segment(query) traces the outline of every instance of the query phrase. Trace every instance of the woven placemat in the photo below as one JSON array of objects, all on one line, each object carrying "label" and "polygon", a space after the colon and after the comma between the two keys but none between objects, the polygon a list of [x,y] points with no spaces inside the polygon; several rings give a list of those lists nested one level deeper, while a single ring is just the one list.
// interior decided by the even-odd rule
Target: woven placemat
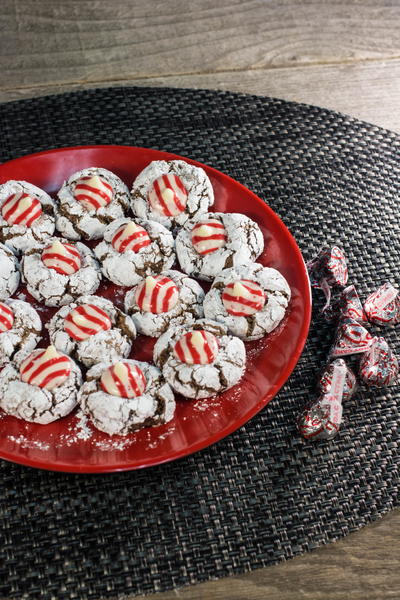
[{"label": "woven placemat", "polygon": [[[295,417],[306,402],[314,396],[314,375],[325,360],[334,331],[317,316],[322,303],[317,297],[308,344],[298,366],[280,394],[254,419],[228,438],[197,454],[171,464],[141,471],[103,476],[77,476],[35,470],[4,462],[0,462],[0,592],[5,598],[95,599],[163,590],[262,567],[294,556],[341,537],[382,515],[398,503],[399,475],[398,387],[377,391],[363,389],[344,406],[345,422],[338,437],[330,443],[309,443],[296,434]],[[292,231],[306,259],[311,258],[323,243],[340,242],[348,255],[351,279],[362,297],[388,279],[400,283],[399,136],[381,129],[326,110],[282,101],[222,92],[162,89],[131,88],[89,91],[10,103],[0,106],[1,162],[32,152],[61,146],[110,143],[145,146],[181,154],[204,162],[234,177],[268,202]],[[400,352],[396,330],[387,331],[387,340]]]}]

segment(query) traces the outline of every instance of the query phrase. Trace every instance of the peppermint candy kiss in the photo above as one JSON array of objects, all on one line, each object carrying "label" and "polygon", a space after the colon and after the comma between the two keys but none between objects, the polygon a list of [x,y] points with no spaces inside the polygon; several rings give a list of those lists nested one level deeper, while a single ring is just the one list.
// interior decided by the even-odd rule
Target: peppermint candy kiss
[{"label": "peppermint candy kiss", "polygon": [[29,384],[38,386],[47,390],[51,390],[63,384],[67,379],[71,372],[71,360],[66,356],[57,352],[54,346],[50,346],[46,349],[40,349],[36,350],[31,354],[21,363],[20,370],[20,376],[22,381]]},{"label": "peppermint candy kiss", "polygon": [[61,241],[55,240],[52,245],[44,249],[42,253],[42,261],[46,267],[53,269],[58,273],[64,275],[71,275],[80,269],[81,265],[81,257],[79,251],[71,244],[59,242]]},{"label": "peppermint candy kiss", "polygon": [[167,174],[161,176],[154,181],[148,192],[148,198],[151,208],[157,213],[170,217],[176,216],[185,211],[188,197],[187,191],[181,180],[177,175],[171,174]]},{"label": "peppermint candy kiss", "polygon": [[373,337],[360,323],[352,319],[346,319],[339,326],[336,333],[334,344],[331,350],[331,357],[337,357],[361,353],[366,352],[372,343]]},{"label": "peppermint candy kiss", "polygon": [[135,299],[136,303],[140,309],[145,312],[150,312],[154,314],[158,314],[170,311],[177,304],[179,297],[179,290],[175,283],[170,278],[161,276],[148,276],[137,288],[135,294]]},{"label": "peppermint candy kiss", "polygon": [[111,244],[115,250],[121,253],[129,251],[132,251],[136,253],[143,248],[151,244],[151,240],[146,230],[142,227],[137,225],[132,221],[127,224],[122,225],[113,236]]},{"label": "peppermint candy kiss", "polygon": [[228,284],[225,288],[222,294],[222,300],[225,308],[228,313],[234,316],[250,316],[261,310],[265,306],[266,296],[260,285],[250,280],[241,280],[237,282]]},{"label": "peppermint candy kiss", "polygon": [[373,341],[370,347],[362,357],[360,362],[359,373],[361,378],[366,384],[381,387],[392,384],[397,379],[399,372],[399,363],[397,358],[393,353],[385,339],[381,337],[376,337]]},{"label": "peppermint candy kiss", "polygon": [[368,296],[364,306],[365,311],[369,320],[372,322],[382,326],[394,325],[400,322],[400,295],[398,290],[388,281],[374,292]]},{"label": "peppermint candy kiss", "polygon": [[210,332],[202,330],[186,332],[176,343],[173,351],[176,358],[182,362],[189,364],[209,364],[214,361],[218,353],[218,342],[215,336]]},{"label": "peppermint candy kiss", "polygon": [[112,325],[111,321],[107,313],[98,307],[92,304],[84,304],[73,309],[67,316],[64,321],[64,330],[70,337],[78,341],[82,341],[104,330],[109,330]]},{"label": "peppermint candy kiss", "polygon": [[204,255],[215,251],[225,246],[227,241],[226,231],[224,225],[219,221],[215,219],[212,219],[199,223],[194,226],[191,233],[192,245],[199,254]]},{"label": "peppermint candy kiss", "polygon": [[14,321],[14,314],[10,307],[4,303],[0,303],[0,333],[6,332],[12,328]]},{"label": "peppermint candy kiss", "polygon": [[2,206],[1,212],[4,219],[9,225],[19,225],[29,227],[42,215],[42,209],[40,201],[35,197],[33,197],[24,192],[16,192],[5,200]]},{"label": "peppermint candy kiss", "polygon": [[105,179],[97,175],[81,177],[75,184],[73,193],[76,200],[80,202],[87,210],[97,210],[108,205],[112,201],[113,195],[113,188]]},{"label": "peppermint candy kiss", "polygon": [[137,366],[122,362],[118,362],[106,370],[102,374],[100,381],[101,387],[106,394],[126,398],[132,398],[140,396],[144,393],[147,384],[146,379],[141,369]]}]

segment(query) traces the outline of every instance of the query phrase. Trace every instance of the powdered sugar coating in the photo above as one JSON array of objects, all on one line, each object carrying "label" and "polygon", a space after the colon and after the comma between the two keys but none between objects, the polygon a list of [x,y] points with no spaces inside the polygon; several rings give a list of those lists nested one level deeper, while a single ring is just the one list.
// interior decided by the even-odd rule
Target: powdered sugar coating
[{"label": "powdered sugar coating", "polygon": [[80,242],[74,244],[81,256],[81,268],[71,275],[62,275],[44,265],[41,257],[43,249],[57,239],[64,243],[68,241],[57,238],[50,238],[46,244],[33,247],[26,252],[22,260],[22,276],[27,285],[28,291],[35,299],[49,307],[56,307],[68,304],[75,300],[82,295],[95,293],[99,286],[101,279],[100,267],[91,250]]},{"label": "powdered sugar coating", "polygon": [[[208,213],[186,223],[184,227],[178,232],[176,239],[176,253],[182,270],[189,275],[208,281],[213,280],[223,269],[245,265],[257,259],[264,249],[264,239],[258,224],[245,215],[237,213]],[[224,225],[227,238],[226,244],[215,251],[204,255],[198,253],[193,246],[191,235],[192,228],[199,223],[210,219],[219,221]]]},{"label": "powdered sugar coating", "polygon": [[197,319],[203,317],[203,309],[204,291],[198,283],[186,275],[175,270],[163,271],[161,275],[170,278],[177,286],[179,290],[179,299],[176,305],[168,312],[156,314],[140,310],[135,300],[136,291],[138,286],[136,286],[125,295],[125,311],[130,314],[137,328],[138,332],[153,337],[158,337],[170,327],[175,327],[179,325],[184,325],[192,323]]},{"label": "powdered sugar coating", "polygon": [[[220,323],[206,319],[200,319],[193,324],[174,328],[169,328],[157,341],[154,348],[153,357],[154,362],[162,371],[165,378],[175,392],[179,393],[189,398],[206,398],[222,392],[238,383],[244,373],[246,362],[246,353],[243,341],[236,337],[229,335],[227,327]],[[217,338],[219,345],[219,350],[215,361],[209,364],[187,364],[179,360],[174,353],[174,346],[184,333],[193,330],[204,330],[210,332]]]},{"label": "powdered sugar coating", "polygon": [[[259,339],[276,328],[283,318],[291,297],[291,290],[285,278],[277,270],[254,263],[247,266],[243,265],[229,269],[224,269],[215,279],[204,300],[204,309],[205,317],[225,324],[230,332],[246,341]],[[240,280],[250,280],[260,285],[266,295],[266,300],[262,309],[250,316],[235,316],[228,313],[222,299],[222,295],[226,285]]]},{"label": "powdered sugar coating", "polygon": [[0,334],[0,367],[13,360],[19,363],[35,348],[39,341],[42,328],[41,320],[36,310],[28,303],[21,300],[10,299],[3,302],[10,307],[14,314],[14,320],[12,328]]},{"label": "powdered sugar coating", "polygon": [[[124,217],[128,211],[130,199],[129,190],[122,180],[109,170],[101,168],[91,167],[77,172],[71,175],[68,180],[64,182],[58,193],[59,204],[57,205],[56,220],[56,229],[65,237],[72,240],[88,240],[101,238],[107,225],[117,219]],[[113,187],[113,199],[109,204],[97,210],[87,210],[74,196],[74,185],[81,177],[98,175]]]},{"label": "powdered sugar coating", "polygon": [[[61,308],[46,325],[52,343],[58,350],[71,356],[88,367],[100,362],[112,362],[129,355],[133,341],[136,336],[136,328],[131,318],[120,310],[110,301],[102,297],[91,295],[85,295],[78,298],[72,303]],[[69,336],[64,329],[64,321],[67,315],[76,307],[84,304],[95,305],[104,311],[110,318],[112,325],[112,329],[104,330],[81,341],[76,340]]]},{"label": "powdered sugar coating", "polygon": [[[10,180],[0,186],[0,240],[18,254],[24,251],[34,244],[43,242],[54,234],[55,226],[55,202],[45,191],[34,185],[25,181]],[[22,192],[37,198],[41,202],[42,213],[40,217],[34,221],[30,227],[22,225],[11,225],[2,217],[1,208],[4,203],[11,195]]]},{"label": "powdered sugar coating", "polygon": [[3,244],[0,243],[0,300],[3,300],[11,296],[18,288],[20,281],[20,267],[19,262],[12,250]]},{"label": "powdered sugar coating", "polygon": [[171,267],[175,261],[175,246],[172,234],[162,225],[154,221],[135,219],[135,223],[141,226],[147,231],[152,243],[136,252],[129,250],[120,254],[111,244],[112,238],[121,225],[129,223],[130,219],[117,219],[107,227],[104,233],[104,240],[98,244],[94,250],[96,256],[101,263],[103,275],[115,284],[123,286],[130,287],[138,284],[142,277],[152,274],[157,274]]},{"label": "powdered sugar coating", "polygon": [[[133,184],[131,192],[133,213],[138,217],[156,221],[168,228],[174,228],[183,225],[188,220],[207,212],[209,208],[214,202],[214,193],[210,180],[203,169],[190,164],[183,160],[161,161],[152,162],[138,175]],[[180,178],[188,193],[185,211],[173,217],[168,217],[153,210],[148,200],[148,194],[153,182],[161,176],[170,173],[175,174]]]},{"label": "powdered sugar coating", "polygon": [[0,373],[0,388],[2,392],[0,399],[0,407],[8,414],[27,421],[42,424],[47,424],[65,416],[73,410],[77,403],[77,394],[82,382],[81,372],[77,364],[71,359],[71,372],[66,381],[58,387],[48,390],[37,386],[22,382],[20,378],[19,368],[16,364],[10,363],[5,366]]},{"label": "powdered sugar coating", "polygon": [[143,395],[128,399],[105,393],[100,386],[100,378],[104,371],[112,365],[112,363],[101,363],[94,366],[88,371],[86,381],[83,385],[79,394],[79,402],[84,412],[89,415],[96,428],[110,435],[126,435],[144,427],[155,426],[169,422],[173,417],[175,410],[175,401],[173,392],[157,367],[148,363],[134,360],[126,360],[122,362],[138,366],[142,371],[146,379],[146,387]]}]

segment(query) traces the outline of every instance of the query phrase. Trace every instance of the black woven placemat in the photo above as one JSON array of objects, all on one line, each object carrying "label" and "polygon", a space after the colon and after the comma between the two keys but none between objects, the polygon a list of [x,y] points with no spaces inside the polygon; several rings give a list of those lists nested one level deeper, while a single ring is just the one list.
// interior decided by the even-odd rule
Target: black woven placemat
[{"label": "black woven placemat", "polygon": [[[40,471],[0,462],[0,593],[7,598],[73,599],[108,598],[120,594],[152,592],[250,570],[284,560],[339,538],[385,513],[398,503],[399,446],[398,417],[399,387],[378,391],[362,389],[345,407],[345,423],[338,437],[331,443],[307,443],[296,435],[295,417],[308,399],[314,396],[313,377],[325,360],[333,330],[315,315],[306,349],[293,375],[276,399],[246,426],[216,445],[181,461],[143,471],[103,476],[78,476]],[[0,161],[32,152],[60,146],[92,144],[121,144],[145,146],[177,153],[208,163],[237,179],[267,201],[290,228],[306,258],[310,258],[324,242],[338,242],[345,248],[350,263],[350,281],[357,285],[362,296],[385,281],[400,282],[399,137],[394,134],[326,110],[271,99],[220,92],[162,89],[133,88],[88,91],[0,105]],[[386,339],[400,352],[396,331],[390,330]],[[315,314],[322,305],[317,299]]]}]

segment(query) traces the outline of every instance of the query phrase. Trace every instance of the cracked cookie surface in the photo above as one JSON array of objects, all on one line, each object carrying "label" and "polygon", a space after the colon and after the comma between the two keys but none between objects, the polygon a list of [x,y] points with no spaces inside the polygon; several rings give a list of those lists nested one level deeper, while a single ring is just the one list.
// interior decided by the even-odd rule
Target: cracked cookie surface
[{"label": "cracked cookie surface", "polygon": [[91,368],[87,374],[86,381],[83,385],[79,394],[79,402],[84,412],[90,416],[91,420],[96,428],[110,435],[126,435],[142,428],[160,425],[168,422],[173,418],[175,410],[175,401],[173,391],[164,378],[160,370],[155,366],[145,362],[125,359],[123,362],[140,368],[146,378],[146,387],[141,395],[130,399],[112,395],[103,391],[100,381],[104,371],[114,363],[100,363]]},{"label": "cracked cookie surface", "polygon": [[0,333],[0,367],[13,360],[19,362],[25,358],[37,345],[41,337],[42,323],[39,315],[35,309],[28,303],[21,300],[10,299],[3,302],[13,311],[13,323],[11,328]]},{"label": "cracked cookie surface", "polygon": [[[188,398],[196,399],[210,397],[225,391],[239,382],[244,372],[246,363],[246,353],[243,341],[236,337],[228,334],[228,330],[226,326],[218,322],[206,319],[201,319],[188,326],[171,328],[164,333],[157,341],[154,348],[153,359],[156,365],[161,369],[166,380],[171,386],[174,391]],[[209,364],[188,364],[178,359],[174,353],[174,346],[185,333],[198,330],[209,332],[217,338],[218,344],[218,350],[215,360]]]},{"label": "cracked cookie surface", "polygon": [[[56,210],[56,229],[65,237],[72,240],[85,240],[100,239],[103,235],[105,228],[116,219],[123,218],[128,211],[130,202],[129,189],[119,177],[107,169],[91,167],[77,172],[71,175],[68,180],[64,182],[58,193],[58,202]],[[87,210],[80,201],[76,200],[73,192],[76,184],[81,177],[99,176],[112,186],[113,192],[111,203],[96,210]]]},{"label": "cracked cookie surface", "polygon": [[[259,339],[276,328],[283,319],[291,297],[291,290],[286,280],[276,269],[265,267],[257,263],[246,266],[244,265],[224,270],[216,277],[204,300],[204,310],[206,318],[213,319],[226,325],[231,333],[246,341]],[[265,293],[265,304],[260,310],[249,316],[236,316],[228,313],[222,297],[226,285],[233,284],[241,280],[252,281],[259,285]]]},{"label": "cracked cookie surface", "polygon": [[12,250],[3,244],[0,243],[0,301],[9,298],[18,288],[20,281],[20,267],[19,262]]}]

